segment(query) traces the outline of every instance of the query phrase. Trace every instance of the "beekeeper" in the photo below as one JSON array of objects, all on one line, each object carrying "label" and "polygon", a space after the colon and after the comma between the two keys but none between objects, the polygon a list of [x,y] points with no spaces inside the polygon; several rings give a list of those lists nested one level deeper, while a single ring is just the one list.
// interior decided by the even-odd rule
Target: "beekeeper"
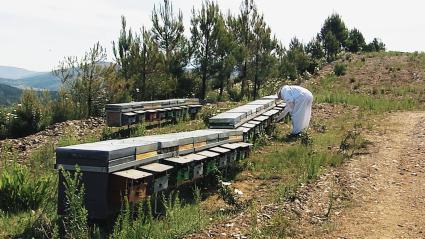
[{"label": "beekeeper", "polygon": [[282,99],[286,104],[286,106],[281,116],[281,118],[285,117],[289,112],[291,116],[292,126],[292,135],[298,135],[304,129],[308,128],[311,116],[311,111],[312,107],[313,97],[312,93],[308,90],[300,86],[284,85],[277,93],[278,98]]}]

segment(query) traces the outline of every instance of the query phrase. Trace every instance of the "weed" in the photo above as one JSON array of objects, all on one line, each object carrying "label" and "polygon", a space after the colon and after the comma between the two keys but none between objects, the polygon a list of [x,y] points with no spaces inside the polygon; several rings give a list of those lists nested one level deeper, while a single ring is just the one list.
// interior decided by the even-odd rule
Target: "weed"
[{"label": "weed", "polygon": [[60,173],[64,176],[65,196],[66,200],[65,210],[65,214],[63,218],[63,226],[65,234],[65,238],[89,238],[88,216],[88,212],[84,205],[84,185],[81,181],[82,174],[77,166],[75,173],[70,174],[70,172],[63,170],[63,168],[60,169]]},{"label": "weed", "polygon": [[53,179],[49,176],[43,175],[36,177],[32,176],[28,167],[19,164],[13,161],[12,163],[3,165],[3,168],[0,175],[0,210],[14,213],[29,210],[34,210],[38,209],[50,193],[52,188],[56,188],[53,185]]},{"label": "weed", "polygon": [[348,67],[344,64],[338,63],[334,66],[334,71],[336,76],[341,76],[346,74],[346,67]]}]

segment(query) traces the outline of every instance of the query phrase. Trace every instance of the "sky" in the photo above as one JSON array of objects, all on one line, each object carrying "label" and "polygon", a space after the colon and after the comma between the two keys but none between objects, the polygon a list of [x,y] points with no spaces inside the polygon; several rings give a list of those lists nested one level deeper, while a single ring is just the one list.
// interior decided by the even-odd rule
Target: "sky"
[{"label": "sky", "polygon": [[[163,0],[0,0],[0,65],[20,67],[36,71],[51,71],[65,56],[80,56],[98,41],[107,49],[109,61],[113,59],[112,48],[112,42],[118,38],[121,25],[120,19],[123,14],[127,18],[128,26],[138,32],[142,26],[151,27],[151,15],[154,5],[158,6]],[[406,0],[402,1],[390,0],[290,0],[256,0],[257,7],[261,11],[276,37],[286,46],[294,35],[304,42],[311,40],[319,31],[326,17],[334,13],[340,14],[348,28],[357,27],[363,34],[368,42],[375,37],[380,38],[386,45],[388,50],[403,51],[425,51],[425,20],[424,16],[425,2],[421,0]],[[180,8],[184,16],[185,29],[188,35],[190,25],[191,10],[201,7],[201,0],[172,0],[175,11]],[[238,14],[241,0],[217,0],[222,11],[226,13],[230,10],[234,14]]]}]

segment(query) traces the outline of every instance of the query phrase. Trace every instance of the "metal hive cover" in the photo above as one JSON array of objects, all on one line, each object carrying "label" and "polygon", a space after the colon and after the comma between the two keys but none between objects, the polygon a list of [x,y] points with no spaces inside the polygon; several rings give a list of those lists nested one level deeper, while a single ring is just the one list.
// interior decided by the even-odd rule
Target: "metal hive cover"
[{"label": "metal hive cover", "polygon": [[144,139],[142,140],[151,141],[151,142],[154,141],[159,142],[160,148],[165,148],[178,146],[179,145],[179,141],[178,138],[172,136],[160,135],[151,135],[153,136],[148,136],[140,137]]},{"label": "metal hive cover", "polygon": [[237,149],[241,147],[238,143],[228,143],[230,144],[225,144],[221,145],[221,147],[234,150],[235,149]]},{"label": "metal hive cover", "polygon": [[197,130],[189,132],[192,136],[196,142],[207,140],[218,140],[219,138],[219,133],[221,133],[217,130],[203,129],[205,130]]},{"label": "metal hive cover", "polygon": [[275,114],[279,113],[279,110],[272,109],[272,110],[267,111],[262,114],[266,116],[271,116]]},{"label": "metal hive cover", "polygon": [[234,143],[236,144],[243,148],[250,147],[254,146],[252,145],[254,144],[243,142],[237,142],[239,143]]},{"label": "metal hive cover", "polygon": [[140,169],[145,170],[152,172],[156,172],[159,173],[167,171],[173,168],[173,166],[166,165],[164,164],[157,163],[154,163],[150,164],[139,167]]},{"label": "metal hive cover", "polygon": [[130,170],[121,171],[112,173],[115,175],[136,180],[152,176],[152,174],[147,172],[145,172],[133,169],[128,169]]},{"label": "metal hive cover", "polygon": [[128,113],[123,113],[123,115],[128,116],[135,116],[138,114],[131,112],[126,112]]},{"label": "metal hive cover", "polygon": [[163,160],[166,162],[170,162],[178,164],[187,164],[193,161],[193,159],[182,157],[175,157],[171,158],[167,158]]},{"label": "metal hive cover", "polygon": [[262,122],[254,120],[252,120],[248,122],[249,124],[258,125],[262,123]]},{"label": "metal hive cover", "polygon": [[250,129],[255,127],[257,125],[250,123],[246,123],[242,125],[242,127],[249,128]]},{"label": "metal hive cover", "polygon": [[148,110],[145,112],[151,113],[155,113],[159,110],[154,109],[152,110]]},{"label": "metal hive cover", "polygon": [[135,110],[134,113],[141,114],[143,114],[147,112],[143,110],[142,110]]},{"label": "metal hive cover", "polygon": [[230,150],[226,148],[219,147],[215,147],[208,150],[219,153],[227,153],[231,151],[232,150]]},{"label": "metal hive cover", "polygon": [[206,150],[204,151],[199,152],[196,154],[202,155],[208,157],[215,157],[219,156],[219,154],[211,151]]},{"label": "metal hive cover", "polygon": [[207,157],[203,155],[195,154],[190,154],[186,155],[182,156],[182,157],[190,159],[194,161],[197,161],[206,159]]},{"label": "metal hive cover", "polygon": [[264,116],[259,116],[255,118],[254,119],[254,120],[259,121],[264,121],[270,118],[268,117],[270,116],[266,116],[262,115]]},{"label": "metal hive cover", "polygon": [[58,147],[56,150],[56,156],[59,160],[60,158],[87,159],[110,160],[135,154],[135,147],[133,146],[122,144],[112,144],[112,141],[101,141],[101,142],[76,145],[69,146],[63,147]]},{"label": "metal hive cover", "polygon": [[[242,132],[242,133],[246,133],[249,132],[250,128],[244,127],[240,126],[242,127],[239,127],[235,130],[238,130]],[[255,125],[252,126],[255,127]]]},{"label": "metal hive cover", "polygon": [[136,154],[147,152],[154,151],[158,150],[159,146],[159,143],[155,141],[148,141],[143,137],[138,137],[134,138],[131,138],[119,140],[120,143],[123,144],[127,144],[136,147]]},{"label": "metal hive cover", "polygon": [[246,118],[246,113],[226,113],[226,112],[217,115],[209,119],[209,122],[212,123],[225,123],[234,124],[239,122],[243,119]]}]

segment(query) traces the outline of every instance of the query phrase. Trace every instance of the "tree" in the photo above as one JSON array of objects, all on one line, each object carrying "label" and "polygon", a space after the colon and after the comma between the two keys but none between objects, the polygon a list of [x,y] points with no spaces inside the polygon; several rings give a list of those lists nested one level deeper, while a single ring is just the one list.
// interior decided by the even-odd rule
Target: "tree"
[{"label": "tree", "polygon": [[366,45],[364,50],[367,52],[372,52],[377,51],[377,52],[381,51],[385,51],[386,50],[385,45],[382,41],[376,38],[374,38],[373,41]]},{"label": "tree", "polygon": [[355,29],[350,30],[348,37],[347,44],[347,49],[351,52],[357,52],[362,51],[366,44],[363,35],[358,29],[354,28]]},{"label": "tree", "polygon": [[252,25],[251,23],[254,16],[254,12],[256,11],[256,6],[253,0],[243,0],[241,5],[239,14],[236,18],[229,15],[228,20],[228,24],[232,33],[236,36],[236,40],[240,48],[239,52],[236,56],[239,74],[239,76],[241,83],[241,97],[242,99],[247,91],[248,80],[248,66],[252,55],[250,47],[250,43],[252,39]]},{"label": "tree", "polygon": [[340,50],[340,44],[337,39],[333,33],[329,31],[325,34],[323,39],[324,47],[326,55],[327,61],[330,62],[334,60],[335,60],[337,55]]},{"label": "tree", "polygon": [[178,89],[179,80],[183,79],[184,68],[187,64],[190,57],[188,43],[184,35],[183,16],[181,11],[179,10],[177,17],[175,16],[172,3],[168,0],[164,0],[164,4],[160,6],[158,10],[155,5],[152,15],[152,21],[153,25],[152,30],[152,38],[157,45],[162,56],[164,72],[168,75],[162,79],[167,81],[167,77],[171,79],[166,83],[171,86],[170,91],[166,94],[172,94],[175,96]]},{"label": "tree", "polygon": [[273,66],[275,63],[275,55],[277,47],[277,40],[271,36],[271,29],[265,23],[263,15],[254,10],[254,13],[251,24],[252,26],[252,36],[251,49],[253,56],[252,62],[252,66],[254,74],[254,81],[253,98],[256,99],[258,95],[261,85],[270,74],[272,72]]},{"label": "tree", "polygon": [[345,25],[345,24],[339,14],[335,13],[334,13],[326,19],[320,31],[322,39],[326,39],[326,37],[327,33],[331,32],[335,37],[339,44],[340,48],[346,47],[346,45],[348,37],[348,31]]},{"label": "tree", "polygon": [[191,21],[192,44],[195,62],[201,75],[202,81],[200,96],[201,101],[205,99],[207,86],[207,81],[214,73],[213,65],[218,48],[218,34],[222,32],[218,30],[218,22],[222,17],[217,4],[208,0],[204,2],[203,1],[201,9],[196,12],[193,8],[193,15]]},{"label": "tree", "polygon": [[101,114],[106,100],[106,94],[104,80],[105,82],[104,74],[106,67],[104,63],[106,59],[106,50],[97,42],[83,57],[79,59],[76,57],[68,57],[64,59],[54,71],[55,75],[61,78],[63,84],[73,101],[79,105],[78,110],[78,114],[83,118]]},{"label": "tree", "polygon": [[320,35],[319,34],[311,40],[306,46],[305,49],[308,54],[310,54],[313,59],[319,60],[325,57],[325,54],[322,43],[320,39]]},{"label": "tree", "polygon": [[126,90],[131,90],[133,83],[136,73],[137,66],[135,66],[135,58],[138,50],[134,48],[134,42],[135,40],[132,32],[130,28],[127,32],[126,20],[123,15],[121,18],[122,29],[121,29],[119,38],[117,43],[113,41],[113,53],[116,61],[119,67],[118,71],[121,77],[122,77],[127,81]]},{"label": "tree", "polygon": [[234,70],[236,62],[235,56],[239,49],[232,34],[226,25],[224,18],[220,17],[218,20],[217,25],[218,37],[217,42],[217,49],[215,57],[214,68],[213,72],[216,72],[216,82],[218,86],[219,90],[219,100],[222,100],[225,84],[229,87],[228,81],[229,81],[231,75]]}]

